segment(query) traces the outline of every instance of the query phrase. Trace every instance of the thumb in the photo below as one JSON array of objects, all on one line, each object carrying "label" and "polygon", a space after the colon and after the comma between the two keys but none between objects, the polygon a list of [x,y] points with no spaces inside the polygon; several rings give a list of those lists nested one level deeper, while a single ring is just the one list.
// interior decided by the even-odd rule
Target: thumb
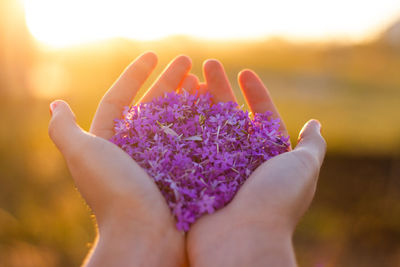
[{"label": "thumb", "polygon": [[56,100],[50,104],[50,111],[52,115],[49,125],[48,131],[50,137],[54,143],[64,156],[67,156],[80,146],[85,137],[85,133],[76,123],[75,115],[74,114],[67,103],[61,100]]},{"label": "thumb", "polygon": [[296,146],[295,150],[305,152],[305,154],[312,155],[318,161],[319,167],[322,163],[326,152],[326,142],[321,134],[321,125],[319,121],[312,119],[314,120],[310,120],[305,124],[300,132],[297,146]]}]

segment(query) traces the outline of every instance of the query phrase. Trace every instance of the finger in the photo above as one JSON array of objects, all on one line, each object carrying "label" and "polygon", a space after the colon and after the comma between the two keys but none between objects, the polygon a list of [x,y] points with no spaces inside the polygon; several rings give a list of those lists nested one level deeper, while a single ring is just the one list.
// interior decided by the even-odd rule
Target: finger
[{"label": "finger", "polygon": [[199,80],[197,76],[193,74],[190,74],[186,76],[182,83],[181,88],[190,93],[190,94],[194,94],[199,88]]},{"label": "finger", "polygon": [[148,52],[143,54],[130,64],[110,89],[106,93],[100,103],[91,126],[90,132],[105,139],[109,139],[113,134],[114,119],[119,118],[121,115],[123,108],[130,105],[133,99],[140,88],[154,69],[157,63],[157,57],[153,52]]},{"label": "finger", "polygon": [[203,71],[207,86],[207,89],[213,97],[214,103],[223,102],[228,102],[230,101],[237,102],[235,96],[228,79],[222,64],[217,60],[211,59],[206,61],[203,65]]},{"label": "finger", "polygon": [[76,123],[75,117],[68,104],[61,100],[55,100],[50,106],[52,117],[50,121],[48,130],[50,137],[62,154],[66,157],[73,153],[80,148],[83,141],[87,136],[84,132]]},{"label": "finger", "polygon": [[190,58],[182,55],[177,57],[170,63],[157,80],[145,94],[138,102],[139,103],[146,102],[150,102],[154,98],[161,96],[166,92],[173,92],[179,88],[184,78],[190,70],[192,65]]},{"label": "finger", "polygon": [[206,93],[208,89],[207,88],[207,84],[205,83],[200,83],[199,86],[199,90],[198,88],[199,94],[199,95],[204,94]]},{"label": "finger", "polygon": [[287,131],[282,119],[278,111],[273,102],[268,90],[264,85],[260,78],[251,70],[244,70],[239,73],[238,78],[239,84],[244,96],[247,103],[253,113],[265,113],[266,111],[270,111],[273,113],[272,117],[276,119],[279,118],[280,120],[280,129],[284,135],[287,135]]},{"label": "finger", "polygon": [[318,166],[321,166],[326,152],[326,142],[322,136],[320,130],[322,125],[316,120],[309,120],[304,126],[301,131],[299,135],[299,140],[297,145],[294,151],[298,151],[303,152],[305,157],[312,155],[316,161]]}]

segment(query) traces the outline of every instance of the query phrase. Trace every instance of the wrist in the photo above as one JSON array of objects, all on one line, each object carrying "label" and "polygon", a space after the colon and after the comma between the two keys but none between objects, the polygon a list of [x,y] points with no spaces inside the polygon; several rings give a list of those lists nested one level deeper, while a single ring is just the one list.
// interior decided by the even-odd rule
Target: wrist
[{"label": "wrist", "polygon": [[286,226],[265,224],[264,222],[254,222],[238,223],[234,222],[221,228],[216,224],[216,228],[207,227],[206,229],[197,228],[193,227],[193,233],[189,231],[188,244],[188,252],[189,260],[193,266],[296,266],[296,262],[292,244],[292,229]]},{"label": "wrist", "polygon": [[166,222],[164,227],[156,227],[151,224],[145,224],[134,220],[130,221],[122,220],[105,220],[99,225],[96,243],[88,261],[87,266],[184,266],[186,263],[186,255],[184,235]]}]

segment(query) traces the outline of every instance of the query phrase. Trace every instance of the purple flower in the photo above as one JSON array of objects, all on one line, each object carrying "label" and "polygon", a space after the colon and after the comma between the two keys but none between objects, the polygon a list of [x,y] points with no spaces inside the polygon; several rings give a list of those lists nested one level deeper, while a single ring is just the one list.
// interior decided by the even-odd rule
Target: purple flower
[{"label": "purple flower", "polygon": [[212,213],[228,204],[252,172],[262,163],[275,156],[288,151],[289,147],[289,136],[283,136],[279,129],[279,119],[271,119],[272,113],[254,114],[254,120],[250,119],[249,114],[239,109],[236,103],[232,102],[213,104],[209,94],[197,96],[184,92],[179,94],[175,93],[169,93],[148,103],[144,103],[125,109],[123,113],[123,118],[115,120],[115,134],[110,141],[119,146],[131,156],[154,180],[167,202],[177,221],[177,228],[184,231],[188,231],[191,224],[204,214]]}]

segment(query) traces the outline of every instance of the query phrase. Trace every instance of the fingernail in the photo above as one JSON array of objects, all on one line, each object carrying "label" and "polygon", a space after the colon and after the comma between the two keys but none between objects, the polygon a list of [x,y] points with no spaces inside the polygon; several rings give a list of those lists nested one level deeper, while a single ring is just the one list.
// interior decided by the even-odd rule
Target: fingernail
[{"label": "fingernail", "polygon": [[316,122],[317,126],[318,129],[321,134],[321,123],[317,120],[313,120]]},{"label": "fingernail", "polygon": [[55,101],[51,103],[49,107],[50,109],[50,114],[52,115],[58,103],[58,102]]}]

